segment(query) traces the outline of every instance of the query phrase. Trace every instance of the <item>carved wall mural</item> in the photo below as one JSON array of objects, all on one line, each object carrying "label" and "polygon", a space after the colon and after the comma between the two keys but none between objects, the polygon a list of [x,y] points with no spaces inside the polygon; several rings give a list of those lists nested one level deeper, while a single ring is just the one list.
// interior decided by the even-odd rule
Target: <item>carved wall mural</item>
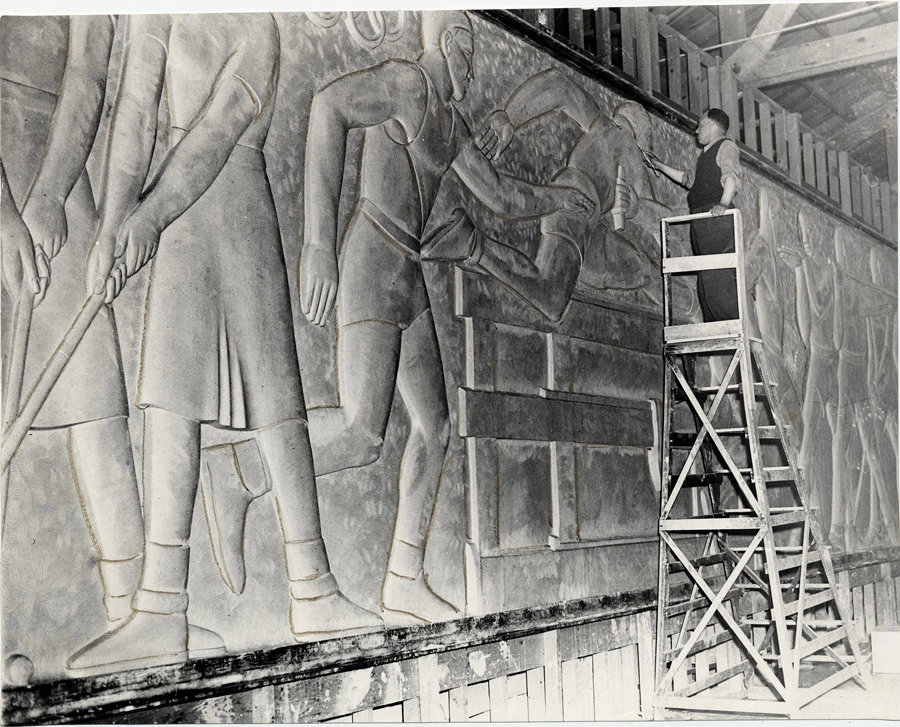
[{"label": "carved wall mural", "polygon": [[[97,313],[24,435],[4,475],[2,655],[7,683],[28,683],[256,649],[649,587],[656,583],[662,360],[658,219],[686,211],[685,192],[644,165],[653,150],[681,169],[694,164],[695,140],[661,117],[469,13],[316,13],[0,19],[4,424],[9,426],[40,376],[51,384],[47,361],[82,308]],[[747,167],[736,205],[743,210],[755,323],[774,368],[781,407],[801,444],[800,458],[833,547],[847,552],[900,543],[897,479],[897,253]],[[676,319],[700,320],[696,291],[688,281],[676,290]]]}]

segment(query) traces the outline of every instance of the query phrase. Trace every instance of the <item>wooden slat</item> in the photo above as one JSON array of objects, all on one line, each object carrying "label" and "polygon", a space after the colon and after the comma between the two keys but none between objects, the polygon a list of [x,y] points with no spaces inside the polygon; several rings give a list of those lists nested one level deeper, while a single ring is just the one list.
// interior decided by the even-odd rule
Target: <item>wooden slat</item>
[{"label": "wooden slat", "polygon": [[731,124],[731,128],[729,136],[734,139],[740,139],[739,126],[740,128],[740,115],[738,97],[737,82],[732,65],[729,63],[725,63],[720,66],[719,82],[721,97],[721,107],[728,114]]},{"label": "wooden slat", "polygon": [[544,667],[537,667],[526,672],[528,703],[528,720],[533,722],[536,721],[545,721],[546,717],[544,675]]},{"label": "wooden slat", "polygon": [[873,179],[868,170],[863,169],[861,175],[862,216],[864,221],[871,225],[873,220],[872,189]]},{"label": "wooden slat", "polygon": [[791,113],[786,115],[786,131],[788,151],[788,164],[790,175],[793,181],[800,183],[803,179],[803,171],[802,150],[799,121],[801,116],[797,113]]},{"label": "wooden slat", "polygon": [[580,8],[571,8],[566,10],[568,21],[568,36],[570,41],[578,48],[584,48],[585,44],[583,10]]},{"label": "wooden slat", "polygon": [[858,668],[855,664],[845,668],[823,680],[814,686],[809,688],[801,688],[799,691],[799,707],[807,704],[860,673]]},{"label": "wooden slat", "polygon": [[882,208],[881,187],[880,180],[874,180],[870,190],[872,199],[873,217],[871,224],[874,228],[880,231],[883,231],[882,222],[883,218],[882,213]]},{"label": "wooden slat", "polygon": [[689,106],[690,110],[698,114],[705,110],[702,91],[702,76],[699,52],[694,48],[686,47],[688,63],[689,95]]},{"label": "wooden slat", "polygon": [[681,66],[680,43],[674,32],[665,32],[668,79],[668,97],[677,104],[683,105],[682,80]]},{"label": "wooden slat", "polygon": [[687,273],[708,270],[731,268],[735,268],[738,262],[736,253],[726,253],[670,258],[663,259],[663,274]]},{"label": "wooden slat", "polygon": [[786,715],[790,713],[790,707],[784,702],[769,700],[741,699],[712,697],[708,698],[666,696],[657,698],[664,708],[694,711],[734,712],[740,714],[765,714]]},{"label": "wooden slat", "polygon": [[828,193],[830,197],[836,201],[840,202],[840,191],[839,172],[838,153],[836,149],[829,147],[826,151],[826,160],[828,176]]},{"label": "wooden slat", "polygon": [[658,16],[654,13],[649,13],[649,30],[650,67],[652,90],[653,92],[662,93],[659,45],[659,30],[658,26],[659,20]]},{"label": "wooden slat", "polygon": [[744,661],[717,672],[711,676],[701,681],[699,680],[692,684],[688,687],[677,692],[675,696],[682,697],[687,697],[692,696],[743,673],[750,662]]},{"label": "wooden slat", "polygon": [[773,105],[774,144],[775,148],[775,159],[777,164],[785,170],[789,170],[789,156],[787,150],[787,136],[786,127],[788,114],[783,108]]},{"label": "wooden slat", "polygon": [[814,143],[814,148],[816,168],[816,187],[822,193],[827,195],[828,191],[828,180],[826,160],[826,147],[823,141],[816,139]]},{"label": "wooden slat", "polygon": [[439,680],[438,659],[436,653],[417,657],[418,681],[418,691],[420,704],[421,720],[425,722],[442,722],[447,720],[440,703],[441,699],[438,684]]},{"label": "wooden slat", "polygon": [[[707,66],[708,75],[707,79],[709,99],[709,107],[716,107],[723,108],[724,105],[721,94],[721,86],[722,64],[721,59],[717,58],[715,65]],[[729,115],[731,121],[734,118]]]},{"label": "wooden slat", "polygon": [[554,630],[544,634],[543,639],[544,671],[545,703],[546,721],[559,721],[563,720],[562,697],[558,643],[558,632]]},{"label": "wooden slat", "polygon": [[637,615],[637,636],[638,666],[640,690],[640,709],[642,718],[647,719],[653,715],[653,706],[655,687],[655,666],[654,662],[655,654],[655,612],[648,611]]},{"label": "wooden slat", "polygon": [[500,676],[489,681],[489,691],[491,722],[507,721],[507,676]]},{"label": "wooden slat", "polygon": [[469,717],[467,697],[467,686],[465,684],[449,690],[449,716],[451,722],[461,722],[468,721]]},{"label": "wooden slat", "polygon": [[608,7],[604,7],[595,10],[595,22],[596,54],[599,60],[604,64],[611,65],[611,43],[610,20],[610,11]]},{"label": "wooden slat", "polygon": [[861,186],[862,182],[861,175],[862,171],[860,166],[852,161],[850,165],[851,189],[852,211],[855,216],[862,217],[862,199]]},{"label": "wooden slat", "polygon": [[893,208],[890,184],[887,180],[881,182],[881,194],[882,204],[881,208],[882,218],[882,230],[890,237],[896,241],[896,234],[893,225]]},{"label": "wooden slat", "polygon": [[848,153],[845,151],[838,151],[838,168],[839,192],[841,208],[844,214],[848,215],[852,215],[851,180],[850,173],[850,162]]},{"label": "wooden slat", "polygon": [[764,97],[760,95],[759,100],[760,149],[760,151],[767,159],[774,160],[774,149],[771,116],[771,103]]},{"label": "wooden slat", "polygon": [[646,93],[653,95],[653,74],[652,70],[653,60],[653,54],[651,50],[652,41],[656,39],[654,35],[651,39],[650,12],[645,8],[634,7],[634,14],[636,45],[636,60],[638,84]]},{"label": "wooden slat", "polygon": [[754,93],[751,87],[742,84],[743,117],[744,125],[744,143],[750,148],[755,151],[760,151],[757,133],[757,114]]},{"label": "wooden slat", "polygon": [[816,186],[815,161],[815,154],[813,136],[811,132],[804,130],[801,136],[802,140],[803,160],[803,181],[812,186]]},{"label": "wooden slat", "polygon": [[622,67],[622,70],[629,75],[636,76],[635,39],[635,8],[626,6],[620,8],[621,18]]}]

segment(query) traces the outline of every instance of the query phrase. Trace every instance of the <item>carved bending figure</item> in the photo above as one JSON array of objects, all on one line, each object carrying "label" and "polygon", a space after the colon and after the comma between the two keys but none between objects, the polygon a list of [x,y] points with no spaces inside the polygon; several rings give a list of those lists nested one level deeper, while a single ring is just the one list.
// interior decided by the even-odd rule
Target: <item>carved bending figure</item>
[{"label": "carved bending figure", "polygon": [[[3,28],[16,36],[17,44],[2,44],[20,49],[18,56],[5,56],[2,91],[4,152],[12,191],[25,199],[22,216],[37,247],[38,303],[44,289],[47,297],[34,316],[27,347],[25,383],[33,382],[85,299],[84,268],[98,216],[85,165],[96,135],[102,107],[116,20],[109,16],[73,16],[70,21],[63,18],[4,18]],[[88,530],[97,553],[106,616],[110,624],[120,623],[131,614],[131,599],[137,587],[143,549],[143,522],[127,419],[128,409],[113,310],[108,307],[95,319],[35,421],[34,429],[67,428],[68,457]],[[224,644],[215,633],[191,626],[191,649],[198,657],[224,653]],[[5,103],[33,109],[27,121]],[[52,257],[53,285],[48,287],[47,259]],[[32,38],[36,46],[22,50],[21,40]],[[4,215],[4,229],[16,219]],[[4,248],[4,259],[13,251]]]},{"label": "carved bending figure", "polygon": [[[510,217],[535,217],[565,207],[589,210],[592,204],[577,191],[563,187],[540,187],[498,174],[477,148],[455,104],[463,99],[473,78],[474,35],[469,18],[462,12],[422,12],[421,21],[422,52],[416,63],[393,59],[337,79],[317,93],[312,102],[306,148],[304,245],[299,263],[301,308],[312,324],[323,325],[338,298],[338,358],[340,407],[310,411],[310,431],[317,475],[372,463],[380,456],[395,385],[411,417],[411,431],[401,460],[398,509],[382,596],[384,613],[397,623],[423,623],[453,618],[459,611],[431,590],[423,574],[426,540],[449,440],[448,406],[439,347],[420,262],[423,235],[443,176],[451,170],[476,198],[492,210]],[[359,200],[343,239],[339,288],[337,215],[348,131],[355,128],[365,129],[360,175]]]},{"label": "carved bending figure", "polygon": [[[517,130],[530,121],[554,111],[562,111],[583,130],[572,149],[566,166],[554,176],[554,183],[567,184],[580,190],[596,205],[591,217],[566,208],[542,217],[540,241],[534,258],[524,254],[517,243],[505,244],[474,231],[474,226],[459,213],[462,233],[446,234],[450,227],[431,236],[435,241],[423,257],[439,260],[458,260],[498,279],[553,321],[562,319],[580,276],[588,247],[610,245],[607,213],[620,211],[651,231],[657,229],[659,220],[672,210],[656,200],[641,150],[652,147],[650,121],[643,107],[628,101],[618,106],[611,121],[583,89],[553,68],[530,77],[513,93],[504,110],[493,113],[477,142],[485,156],[495,160],[505,151]],[[620,238],[612,238],[622,242],[605,254],[608,262],[601,284],[605,289],[642,289],[652,300],[659,302],[658,258]]]},{"label": "carved bending figure", "polygon": [[[117,629],[89,645],[71,659],[72,667],[89,668],[114,663],[151,665],[186,659],[189,547],[192,515],[198,485],[201,423],[254,432],[272,478],[290,588],[290,625],[298,642],[381,628],[379,617],[352,604],[338,590],[321,537],[317,499],[294,341],[288,287],[276,216],[262,151],[271,119],[278,75],[279,41],[274,19],[269,15],[133,16],[110,143],[108,184],[92,277],[98,292],[106,285],[108,300],[115,296],[128,276],[153,259],[145,313],[137,403],[144,411],[145,559],[133,614]],[[164,80],[167,90],[170,147],[158,174],[133,209],[148,169]],[[112,254],[118,258],[107,280]]]},{"label": "carved bending figure", "polygon": [[825,244],[812,230],[807,214],[801,210],[798,214],[798,230],[802,245],[802,252],[794,248],[782,248],[782,253],[794,266],[797,294],[797,322],[802,339],[809,351],[809,367],[803,401],[802,418],[804,430],[797,464],[805,470],[813,500],[819,508],[819,519],[824,530],[828,531],[835,513],[831,513],[833,480],[835,449],[834,444],[837,425],[837,353],[842,337],[842,317],[835,313],[837,274],[833,259],[826,254]]}]

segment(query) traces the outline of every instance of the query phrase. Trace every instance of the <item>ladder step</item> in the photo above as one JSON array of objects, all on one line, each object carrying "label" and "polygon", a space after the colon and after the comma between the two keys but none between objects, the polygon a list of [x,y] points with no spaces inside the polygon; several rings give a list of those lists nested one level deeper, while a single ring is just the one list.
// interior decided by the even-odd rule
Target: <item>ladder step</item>
[{"label": "ladder step", "polygon": [[[803,554],[782,558],[778,560],[777,564],[779,572],[795,568],[799,568],[802,564]],[[812,564],[822,561],[822,556],[820,551],[816,550],[807,553],[806,558],[807,564]]]},{"label": "ladder step", "polygon": [[[720,386],[699,386],[693,388],[692,391],[698,398],[702,396],[714,396],[719,390]],[[742,391],[742,386],[739,384],[730,384],[725,387],[725,393],[733,393]],[[762,395],[766,393],[762,383],[757,382],[754,385],[754,392],[758,395]],[[681,389],[676,389],[674,393],[676,398],[680,401],[685,401],[686,397],[684,393]]]},{"label": "ladder step", "polygon": [[[802,551],[802,546],[775,546],[776,553],[798,553]],[[730,548],[733,551],[742,553],[748,551],[747,547],[734,546]],[[765,546],[761,544],[754,548],[754,551],[760,553],[764,552]],[[749,513],[749,510],[745,511]]]},{"label": "ladder step", "polygon": [[[670,443],[672,447],[683,448],[688,448],[692,447],[698,435],[698,432],[672,432],[670,435]],[[773,426],[758,426],[757,433],[760,440],[770,440],[779,439],[777,427]],[[721,436],[746,436],[748,430],[744,427],[715,428],[716,433]]]},{"label": "ladder step", "polygon": [[706,690],[731,678],[749,671],[751,663],[749,660],[745,660],[735,665],[712,675],[703,680],[695,682],[675,693],[675,697],[690,697]]},{"label": "ladder step", "polygon": [[[813,583],[807,583],[805,586],[805,591],[809,592],[814,591],[818,592],[828,590],[830,591],[831,587],[828,583],[821,584]],[[782,590],[792,590],[798,588],[798,584],[791,582],[782,582],[781,585]]]},{"label": "ladder step", "polygon": [[[803,506],[785,506],[783,507],[770,507],[769,509],[770,513],[799,512],[804,510]],[[737,508],[735,509],[725,509],[723,512],[728,515],[753,514],[752,510],[745,508]],[[759,550],[764,546],[758,546]]]},{"label": "ladder step", "polygon": [[655,705],[662,708],[678,710],[724,712],[743,714],[759,714],[790,715],[791,707],[786,701],[728,698],[710,697],[706,698],[702,697],[655,696]]},{"label": "ladder step", "polygon": [[737,253],[723,253],[719,254],[709,254],[690,256],[663,258],[663,271],[664,275],[712,270],[736,268],[738,264]]},{"label": "ladder step", "polygon": [[[730,560],[727,554],[723,553],[719,553],[692,559],[690,562],[695,568],[722,563]],[[682,563],[678,561],[668,563],[669,572],[680,572],[686,570]]]},{"label": "ladder step", "polygon": [[759,530],[763,525],[764,519],[760,517],[732,518],[721,517],[697,517],[693,518],[686,518],[666,520],[661,520],[659,524],[659,530],[669,532],[735,530]]},{"label": "ladder step", "polygon": [[[812,589],[818,591],[810,595],[805,595],[803,603],[803,611],[834,601],[834,594],[830,586],[825,589]],[[788,616],[796,614],[800,604],[798,600],[784,604],[784,614]],[[806,589],[808,592],[811,585],[829,585],[827,584],[807,584]]]},{"label": "ladder step", "polygon": [[[664,327],[664,340],[667,346],[671,344],[697,344],[710,343],[714,346],[716,341],[721,341],[725,339],[734,339],[733,343],[738,344],[742,334],[741,320],[727,320],[721,321],[668,326]],[[702,348],[696,352],[701,352],[706,349]]]},{"label": "ladder step", "polygon": [[[705,473],[706,474],[690,474],[686,476],[683,487],[689,488],[708,487],[722,482],[722,475]],[[678,478],[673,474],[670,479],[670,490],[673,488]]]},{"label": "ladder step", "polygon": [[[842,627],[844,624],[842,620],[805,619],[802,626],[808,626],[813,629],[834,629]],[[768,626],[776,621],[770,618],[754,618],[752,619],[745,619],[740,623],[750,626]],[[786,619],[786,624],[792,627],[796,627],[796,619]]]},{"label": "ladder step", "polygon": [[[791,468],[787,466],[779,466],[775,467],[763,467],[764,476],[767,482],[778,481],[789,481],[793,480],[793,474]],[[738,472],[743,475],[748,475],[752,474],[752,468],[738,468]],[[730,475],[730,470],[716,470],[710,474]]]},{"label": "ladder step", "polygon": [[801,644],[799,652],[799,660],[811,655],[843,639],[848,635],[845,627],[842,624],[840,627],[818,637],[812,641]]}]

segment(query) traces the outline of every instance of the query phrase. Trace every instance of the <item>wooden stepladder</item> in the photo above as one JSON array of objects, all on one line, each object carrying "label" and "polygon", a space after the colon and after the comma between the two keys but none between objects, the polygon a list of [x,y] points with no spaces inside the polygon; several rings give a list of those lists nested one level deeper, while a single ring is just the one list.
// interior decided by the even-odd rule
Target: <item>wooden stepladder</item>
[{"label": "wooden stepladder", "polygon": [[[665,312],[664,347],[666,366],[661,492],[655,704],[657,720],[669,710],[704,711],[796,716],[801,707],[850,678],[864,687],[861,657],[845,592],[837,586],[829,548],[809,503],[810,492],[796,464],[796,441],[779,412],[761,340],[750,335],[740,211],[732,210],[734,253],[670,258],[671,227],[709,216],[704,214],[666,218],[661,221]],[[672,276],[732,268],[736,276],[739,318],[725,321],[672,325]]]}]

